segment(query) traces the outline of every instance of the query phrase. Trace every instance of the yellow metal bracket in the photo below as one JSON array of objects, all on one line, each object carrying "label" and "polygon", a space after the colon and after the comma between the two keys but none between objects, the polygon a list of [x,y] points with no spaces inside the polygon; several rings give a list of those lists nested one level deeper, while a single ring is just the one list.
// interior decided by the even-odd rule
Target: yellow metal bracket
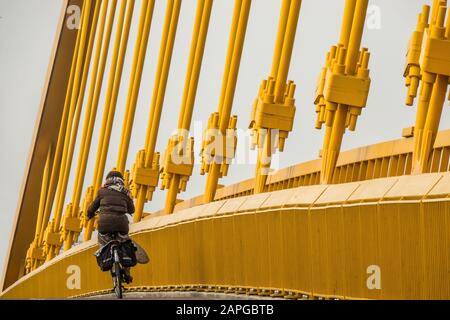
[{"label": "yellow metal bracket", "polygon": [[194,138],[189,138],[183,135],[173,135],[169,140],[167,148],[164,154],[161,171],[162,177],[161,190],[165,190],[170,188],[172,179],[174,179],[175,175],[179,176],[179,180],[178,189],[183,192],[186,191],[187,183],[193,172],[194,162]]},{"label": "yellow metal bracket", "polygon": [[428,34],[425,34],[424,43],[424,47],[422,51],[421,50],[420,63],[421,69],[425,72],[448,76],[450,76],[450,39],[438,39],[430,37]]},{"label": "yellow metal bracket", "polygon": [[135,199],[138,195],[139,191],[142,187],[146,187],[147,191],[145,197],[145,201],[151,201],[153,193],[158,185],[159,175],[159,167],[160,153],[154,153],[153,161],[151,167],[145,167],[146,151],[142,150],[137,153],[137,159],[131,171],[130,176],[130,188],[133,196]]},{"label": "yellow metal bracket", "polygon": [[211,165],[213,163],[220,164],[219,173],[219,179],[227,175],[229,167],[235,157],[237,145],[237,135],[236,130],[237,120],[237,116],[230,117],[228,128],[224,134],[221,134],[219,120],[220,120],[219,113],[215,111],[210,117],[208,123],[208,128],[204,133],[202,142],[201,161],[201,175],[205,175],[206,173],[210,173]]},{"label": "yellow metal bracket", "polygon": [[252,131],[252,141],[251,148],[253,149],[257,146],[262,147],[263,139],[262,140],[263,130],[272,129],[279,130],[278,140],[275,146],[281,153],[284,149],[285,141],[292,130],[296,111],[294,95],[295,93],[296,86],[293,81],[289,81],[286,86],[286,91],[283,100],[279,103],[275,102],[275,81],[272,77],[268,80],[264,80],[261,86],[257,99],[253,105],[250,128]]},{"label": "yellow metal bracket", "polygon": [[447,16],[447,25],[445,25],[446,11],[450,11],[446,5],[447,1],[441,0],[434,0],[432,9],[428,6],[424,6],[419,18],[416,30],[413,34],[409,46],[407,60],[407,66],[404,74],[408,91],[406,105],[413,105],[420,85],[420,96],[414,129],[414,148],[412,166],[412,173],[423,173],[429,171],[431,152],[435,141],[438,129],[449,81],[450,71],[450,20]]}]

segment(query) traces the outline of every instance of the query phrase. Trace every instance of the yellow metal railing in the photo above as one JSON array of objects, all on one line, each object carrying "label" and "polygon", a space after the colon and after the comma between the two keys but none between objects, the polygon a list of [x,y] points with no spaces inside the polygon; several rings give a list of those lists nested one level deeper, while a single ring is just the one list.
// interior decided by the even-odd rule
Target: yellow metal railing
[{"label": "yellow metal railing", "polygon": [[[393,177],[411,174],[412,155],[414,147],[414,140],[410,138],[390,141],[342,152],[338,160],[332,183],[336,184],[368,180],[386,177]],[[276,191],[304,186],[308,186],[320,184],[321,158],[279,170],[268,177],[264,192]],[[438,132],[432,155],[432,160],[426,173],[449,171],[450,153],[450,130]],[[224,187],[217,190],[215,201],[253,195],[254,179],[249,179],[242,182]],[[203,203],[202,195],[180,203],[175,208],[175,212],[191,207],[199,205]]]},{"label": "yellow metal railing", "polygon": [[[161,216],[132,225],[131,236],[144,247],[152,259],[150,264],[137,266],[133,272],[135,286],[129,290],[150,291],[162,291],[193,290],[295,298],[382,299],[450,299],[450,284],[447,280],[450,241],[448,237],[450,200],[450,173],[434,173],[381,179],[337,185],[323,185],[304,187],[215,202],[182,211],[178,214]],[[102,292],[111,286],[109,273],[100,273],[92,254],[96,249],[96,243],[92,241],[73,248],[25,276],[2,293],[2,298],[44,298],[77,296]]]},{"label": "yellow metal railing", "polygon": [[[194,207],[207,202],[225,200],[257,194],[322,184],[338,184],[422,173],[445,172],[449,171],[450,131],[437,133],[449,79],[450,22],[446,0],[434,0],[432,9],[425,5],[409,48],[405,73],[408,95],[407,104],[413,104],[414,97],[419,96],[417,119],[412,138],[388,142],[341,153],[340,149],[345,129],[354,130],[357,118],[366,104],[370,82],[368,66],[370,53],[361,45],[368,0],[346,0],[341,36],[338,45],[331,48],[321,75],[316,94],[317,128],[325,124],[326,130],[321,159],[301,164],[269,174],[271,156],[275,149],[283,152],[285,139],[292,130],[295,111],[295,84],[287,79],[301,6],[301,0],[283,0],[271,74],[263,83],[253,108],[250,127],[253,134],[252,145],[259,150],[255,178],[220,189],[218,179],[226,175],[236,148],[236,118],[231,113],[250,9],[251,0],[236,0],[219,109],[210,119],[208,129],[217,129],[230,145],[213,152],[203,150],[202,158],[218,158],[210,164],[203,163],[202,172],[209,172],[205,195],[178,204],[177,193],[184,190],[192,172],[193,140],[178,135],[171,138],[162,167],[162,187],[169,189],[165,213]],[[62,90],[50,89],[45,95],[53,106],[42,111],[42,120],[37,127],[60,127],[50,130],[53,138],[36,138],[19,205],[4,281],[6,286],[25,272],[30,272],[59,254],[62,248],[68,252],[82,233],[84,242],[90,241],[95,225],[95,220],[87,221],[85,216],[87,208],[102,184],[118,101],[135,7],[135,0],[84,0],[80,28],[68,51],[71,62],[58,62],[59,67],[66,70],[67,86]],[[151,200],[160,176],[160,156],[156,149],[158,134],[181,10],[182,0],[167,0],[166,15],[162,35],[144,150],[140,151],[130,172],[126,165],[155,3],[149,0],[142,2],[131,71],[122,129],[121,144],[115,168],[123,173],[136,201],[135,223],[144,216],[144,204]],[[199,0],[183,101],[178,128],[189,131],[212,6],[212,0]],[[102,88],[106,88],[98,148],[90,150]],[[89,155],[97,153],[92,183],[82,198]],[[76,151],[78,155],[71,201],[67,203],[70,178]],[[171,151],[176,151],[190,160],[190,164],[174,165]],[[47,112],[61,108],[61,116],[49,117]],[[183,141],[188,147],[181,153],[176,147]],[[109,77],[103,81],[110,53]],[[212,137],[206,134],[202,149],[209,144]],[[79,133],[81,114],[84,110],[83,130]],[[65,92],[65,98],[56,96],[55,91]],[[52,78],[53,87],[62,78]],[[41,160],[46,165],[33,170]],[[61,38],[69,38],[66,32],[61,30]],[[67,53],[62,45],[58,56]],[[46,135],[40,128],[36,136]],[[113,28],[116,35],[111,43]],[[78,141],[80,148],[75,150]]]}]

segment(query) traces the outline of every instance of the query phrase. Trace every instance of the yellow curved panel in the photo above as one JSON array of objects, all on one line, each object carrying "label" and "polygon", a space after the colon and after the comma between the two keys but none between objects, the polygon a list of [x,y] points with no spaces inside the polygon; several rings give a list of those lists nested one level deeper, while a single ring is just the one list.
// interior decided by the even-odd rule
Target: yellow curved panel
[{"label": "yellow curved panel", "polygon": [[[148,290],[184,290],[215,291],[280,296],[296,298],[306,295],[310,297],[376,299],[450,299],[450,288],[446,276],[450,260],[448,235],[450,206],[450,173],[384,179],[334,186],[306,187],[217,202],[184,211],[172,216],[163,216],[145,220],[132,226],[132,237],[147,250],[151,258],[151,264],[140,265],[133,270],[135,281],[131,289]],[[100,272],[92,255],[96,248],[95,242],[91,241],[72,249],[24,277],[2,293],[2,298],[61,298],[93,293],[111,289],[110,274]],[[74,269],[79,270],[79,288],[74,285]],[[404,190],[412,186],[400,196],[395,187]],[[395,200],[385,195],[394,194]],[[412,197],[414,191],[422,192]],[[373,187],[375,197],[370,193]],[[354,190],[364,190],[360,194]]]}]

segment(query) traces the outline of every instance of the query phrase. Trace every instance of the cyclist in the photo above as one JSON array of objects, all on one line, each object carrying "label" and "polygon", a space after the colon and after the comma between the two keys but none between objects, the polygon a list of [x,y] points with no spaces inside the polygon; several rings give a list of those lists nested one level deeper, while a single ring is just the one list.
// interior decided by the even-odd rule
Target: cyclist
[{"label": "cyclist", "polygon": [[[87,215],[88,219],[93,219],[97,211],[99,211],[98,230],[98,243],[101,248],[112,240],[112,234],[122,242],[129,240],[129,222],[126,214],[132,215],[135,210],[134,204],[129,190],[124,185],[124,179],[121,173],[117,171],[112,171],[108,173],[104,186],[100,188],[95,199],[88,209]],[[139,263],[148,263],[148,258],[144,250],[139,245],[136,254]],[[133,279],[130,273],[130,268],[125,268],[124,279],[126,283],[131,283]]]}]

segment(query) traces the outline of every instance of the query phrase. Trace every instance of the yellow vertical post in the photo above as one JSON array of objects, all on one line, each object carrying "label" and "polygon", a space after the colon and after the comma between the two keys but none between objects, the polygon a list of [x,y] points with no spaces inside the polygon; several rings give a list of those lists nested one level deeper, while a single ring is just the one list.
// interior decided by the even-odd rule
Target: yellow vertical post
[{"label": "yellow vertical post", "polygon": [[201,68],[212,8],[213,0],[200,0],[198,3],[191,43],[191,47],[190,51],[181,107],[178,124],[178,132],[169,138],[168,146],[165,152],[162,168],[162,180],[161,189],[168,189],[166,196],[165,209],[166,214],[172,213],[175,206],[178,193],[186,190],[187,183],[192,173],[194,164],[193,145],[193,138],[189,138],[189,133]]},{"label": "yellow vertical post", "polygon": [[296,85],[291,81],[286,83],[296,34],[301,5],[301,0],[283,0],[282,5],[272,68],[272,73],[268,80],[265,80],[261,86],[258,96],[253,106],[251,125],[253,139],[252,144],[252,149],[256,148],[258,150],[255,174],[255,182],[254,193],[259,193],[264,192],[266,181],[270,170],[272,153],[277,149],[281,152],[284,150],[285,141],[292,130],[295,113],[294,97]]},{"label": "yellow vertical post", "polygon": [[100,92],[103,79],[111,33],[112,23],[108,26],[104,47],[102,47],[105,30],[108,2],[107,0],[96,2],[96,13],[99,9],[101,4],[100,22],[97,34],[96,48],[92,70],[90,86],[86,108],[79,156],[77,165],[75,182],[72,194],[72,201],[64,218],[63,223],[63,227],[64,249],[66,250],[71,247],[72,243],[76,241],[81,230],[81,224],[79,211],[81,194],[85,177],[87,162],[91,145],[92,137],[97,111]]},{"label": "yellow vertical post", "polygon": [[[98,72],[98,77],[93,76],[91,84],[91,91],[89,97],[88,106],[92,101],[92,112],[89,118],[89,130],[87,134],[85,147],[84,150],[83,162],[81,166],[85,170],[87,163],[87,158],[91,145],[93,130],[95,123],[101,90],[103,82],[105,70],[109,49],[111,37],[114,21],[117,4],[117,0],[113,0],[111,3],[108,18],[107,25],[102,46]],[[86,212],[86,205],[89,205],[92,199],[92,191],[89,187],[84,199],[83,212]],[[102,44],[102,39],[98,37],[97,51]],[[102,11],[107,9],[108,5],[108,1],[106,1]],[[86,219],[83,220],[84,226],[87,226]],[[102,12],[102,19],[103,19],[106,12]],[[97,69],[94,63],[94,74]],[[82,188],[82,182],[78,187]],[[102,30],[103,26],[99,29]]]},{"label": "yellow vertical post", "polygon": [[[420,70],[420,64],[419,60],[425,31],[428,27],[428,22],[430,14],[430,6],[424,6],[421,13],[419,16],[416,30],[410,40],[407,56],[407,61],[404,76],[406,79],[406,85],[408,88],[408,92],[406,102],[407,106],[412,106],[416,97],[421,77]],[[419,104],[419,110],[426,110],[428,105],[427,99],[426,101]],[[422,116],[421,118],[418,111],[416,123],[416,128],[423,127],[423,125],[420,125]],[[424,88],[421,90],[429,90],[429,88],[422,87]]]},{"label": "yellow vertical post", "polygon": [[[205,133],[202,145],[202,165],[201,174],[208,173],[205,189],[204,198],[205,203],[213,201],[217,188],[219,178],[225,176],[229,165],[234,155],[232,154],[236,146],[235,132],[237,120],[237,117],[231,117],[231,113],[240,66],[248,22],[251,5],[251,1],[236,0],[235,5],[233,19],[230,32],[228,48],[223,77],[218,112],[211,115],[207,131],[213,130],[214,139],[222,139],[221,143],[218,144],[219,150],[211,150],[208,145],[212,142],[209,139],[210,135]],[[227,130],[232,139],[226,139],[227,135]]]},{"label": "yellow vertical post", "polygon": [[[71,167],[72,165],[74,150],[77,138],[81,113],[83,106],[87,81],[91,64],[91,60],[100,11],[101,2],[97,1],[95,4],[93,19],[90,32],[87,51],[84,64],[80,90],[76,101],[77,106],[73,122],[73,127],[71,133],[68,151],[65,160],[66,165],[63,174],[63,179],[59,187],[60,193],[56,205],[55,218],[53,224],[53,232],[56,233],[61,230],[61,239],[65,239],[74,233],[78,233],[82,230],[78,219],[72,217],[73,205],[69,203],[63,217],[62,212],[66,194]],[[57,254],[59,248],[55,245],[53,254]],[[82,145],[84,144],[84,138],[83,136]],[[76,178],[75,187],[78,182]]]},{"label": "yellow vertical post", "polygon": [[291,0],[282,1],[281,11],[280,12],[278,28],[277,32],[275,48],[273,56],[271,76],[274,80],[278,73],[281,58],[285,37],[290,10]]},{"label": "yellow vertical post", "polygon": [[[413,172],[417,172],[424,173],[428,171],[430,157],[439,127],[440,120],[444,103],[446,99],[446,94],[449,82],[450,57],[448,56],[450,53],[450,39],[446,38],[445,16],[447,8],[443,6],[440,6],[437,11],[437,17],[434,25],[430,26],[430,37],[431,41],[435,40],[440,41],[441,44],[447,44],[446,56],[444,50],[442,50],[447,59],[443,64],[436,69],[434,74],[436,79],[431,93],[430,99],[422,134],[421,147],[419,148],[417,162],[413,164]],[[427,70],[428,65],[424,60],[424,68]],[[430,56],[433,58],[433,52],[429,51]],[[428,64],[432,66],[432,62]]]},{"label": "yellow vertical post", "polygon": [[[71,99],[67,125],[62,156],[62,162],[58,180],[58,189],[56,201],[56,206],[53,221],[49,224],[50,232],[58,235],[64,200],[67,188],[67,182],[70,171],[71,161],[72,161],[73,151],[78,123],[80,110],[83,104],[79,102],[84,95],[84,88],[88,73],[88,67],[90,60],[90,50],[92,50],[90,43],[91,38],[87,41],[88,30],[92,1],[88,0],[85,3],[81,27],[81,35],[79,51],[77,58],[77,63],[75,71],[74,86],[71,95]],[[48,260],[53,258],[59,251],[59,245],[54,243],[52,244],[47,243],[45,249]],[[86,51],[86,44],[88,45]]]},{"label": "yellow vertical post", "polygon": [[136,209],[133,218],[133,222],[137,222],[141,220],[142,215],[145,202],[151,200],[152,194],[158,182],[159,174],[159,154],[155,153],[155,149],[160,120],[166,89],[176,34],[181,5],[181,0],[170,0],[167,3],[165,20],[161,42],[156,75],[154,86],[146,137],[145,149],[139,152],[131,174],[132,184],[131,188],[136,201]]},{"label": "yellow vertical post", "polygon": [[135,0],[130,0],[128,7],[127,13],[127,17],[125,22],[124,33],[122,36],[122,42],[120,46],[120,50],[118,62],[118,67],[115,75],[112,95],[111,100],[111,104],[109,112],[106,130],[105,141],[102,147],[101,157],[100,165],[97,178],[97,183],[95,186],[95,191],[101,185],[103,178],[105,168],[106,160],[108,153],[112,127],[117,104],[118,94],[120,87],[122,76],[124,61],[128,45],[129,34],[133,13],[135,2]]},{"label": "yellow vertical post", "polygon": [[322,159],[321,182],[326,184],[331,183],[346,127],[353,132],[356,128],[357,117],[361,114],[361,109],[366,106],[370,85],[369,71],[368,67],[370,54],[366,48],[360,49],[368,4],[368,0],[347,0],[346,2],[339,44],[333,47],[327,55],[327,60],[318,81],[315,100],[317,116],[316,128],[320,129],[324,123],[326,128],[322,152]]},{"label": "yellow vertical post", "polygon": [[[327,151],[323,158],[322,175],[321,177],[322,183],[330,183],[332,179],[340,150],[346,126],[346,122],[348,111],[348,105],[343,104],[339,104],[333,121],[333,125]],[[349,41],[348,50],[346,50],[345,71],[345,75],[355,75],[356,71],[364,27],[368,4],[368,0],[358,0],[355,9],[355,13]]]},{"label": "yellow vertical post", "polygon": [[413,34],[409,43],[405,75],[408,92],[406,104],[412,106],[420,83],[419,99],[414,130],[414,146],[412,166],[412,173],[426,173],[429,168],[429,160],[439,126],[443,106],[448,85],[448,81],[450,74],[450,40],[448,36],[450,27],[450,19],[447,19],[447,27],[445,26],[446,0],[434,0],[432,8],[424,6],[418,20],[416,30]]},{"label": "yellow vertical post", "polygon": [[340,36],[339,44],[342,45],[347,48],[349,43],[352,28],[357,0],[346,0],[343,19]]},{"label": "yellow vertical post", "polygon": [[[60,205],[64,204],[71,167],[72,165],[74,150],[77,138],[81,113],[83,106],[86,86],[90,68],[92,54],[100,11],[100,6],[101,2],[97,1],[95,4],[93,20],[90,33],[87,52],[85,60],[81,87],[79,95],[77,98],[77,106],[68,153],[66,161],[66,170],[61,190],[62,190],[62,195]],[[57,219],[62,216],[62,207],[58,207],[58,202],[56,210],[61,210],[56,212],[54,227],[54,232],[58,232],[57,228],[61,228],[61,239],[63,239],[66,251],[68,249],[66,246],[68,236],[69,237],[73,238],[73,233],[79,233],[81,230],[81,226],[78,219],[76,217],[72,217],[72,211],[76,210],[72,203],[68,205],[65,213],[62,217],[62,223],[59,227],[60,221]],[[83,136],[81,143],[83,149],[85,136]],[[79,182],[76,178],[75,185],[76,189]],[[80,174],[77,171],[77,176]]]},{"label": "yellow vertical post", "polygon": [[34,238],[27,252],[26,259],[26,273],[30,272],[39,266],[46,259],[43,253],[42,244],[42,239],[41,232],[42,228],[46,197],[48,192],[49,183],[50,175],[50,170],[52,158],[52,146],[50,146],[47,155],[44,169],[43,174],[39,204],[37,215],[36,229]]},{"label": "yellow vertical post", "polygon": [[126,104],[126,111],[123,122],[121,138],[117,160],[116,169],[124,174],[126,164],[131,136],[139,92],[141,84],[142,74],[147,50],[150,28],[151,26],[155,1],[151,0],[152,1],[143,1],[141,10],[141,14],[135,48],[132,70]]},{"label": "yellow vertical post", "polygon": [[[119,15],[118,22],[109,78],[101,130],[99,143],[97,151],[96,163],[94,172],[93,189],[94,194],[99,189],[102,183],[110,140],[112,128],[122,76],[123,68],[128,42],[135,2],[134,0],[127,1],[122,0]],[[84,235],[84,241],[90,241],[94,225],[94,221],[92,220],[86,224]]]},{"label": "yellow vertical post", "polygon": [[51,170],[48,190],[45,201],[45,205],[40,233],[39,243],[43,242],[44,231],[47,226],[51,211],[56,191],[63,148],[65,137],[67,121],[68,121],[70,99],[72,92],[75,75],[76,64],[78,55],[81,38],[81,32],[78,32],[72,62],[69,79],[63,111],[54,155],[54,159]]}]

